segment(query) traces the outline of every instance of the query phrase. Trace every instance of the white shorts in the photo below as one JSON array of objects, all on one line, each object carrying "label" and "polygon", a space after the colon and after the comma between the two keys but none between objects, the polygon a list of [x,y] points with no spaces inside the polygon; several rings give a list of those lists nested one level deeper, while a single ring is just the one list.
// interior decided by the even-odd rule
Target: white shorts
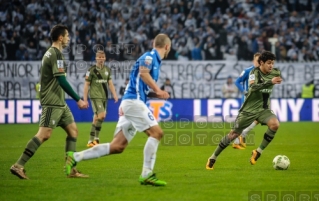
[{"label": "white shorts", "polygon": [[151,127],[158,125],[158,123],[153,114],[148,108],[145,103],[139,100],[132,99],[128,99],[122,101],[119,108],[119,114],[123,113],[124,114],[120,115],[119,120],[116,127],[114,135],[115,135],[121,130],[122,130],[128,142],[132,140],[135,135],[137,131],[141,132],[146,130]]}]

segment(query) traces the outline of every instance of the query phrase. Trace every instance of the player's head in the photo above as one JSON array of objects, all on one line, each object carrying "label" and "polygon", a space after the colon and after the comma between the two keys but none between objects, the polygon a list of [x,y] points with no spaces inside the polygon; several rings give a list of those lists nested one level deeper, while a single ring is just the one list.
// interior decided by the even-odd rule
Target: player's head
[{"label": "player's head", "polygon": [[274,62],[276,58],[274,54],[268,51],[263,51],[259,57],[258,62],[262,71],[266,73],[270,73],[272,71],[274,64]]},{"label": "player's head", "polygon": [[96,61],[98,65],[104,65],[106,58],[105,52],[102,50],[97,50],[96,53]]},{"label": "player's head", "polygon": [[154,48],[162,50],[163,54],[164,55],[160,55],[163,56],[163,58],[166,58],[169,53],[169,52],[171,48],[171,41],[169,37],[165,34],[158,34],[155,38],[153,42],[153,46]]},{"label": "player's head", "polygon": [[50,37],[52,41],[53,42],[57,42],[61,44],[62,46],[62,48],[64,48],[68,46],[70,39],[68,31],[68,28],[66,26],[59,24],[53,27],[50,32]]},{"label": "player's head", "polygon": [[260,66],[259,65],[258,61],[259,57],[259,56],[262,54],[258,52],[254,54],[253,61],[253,65],[256,67]]}]

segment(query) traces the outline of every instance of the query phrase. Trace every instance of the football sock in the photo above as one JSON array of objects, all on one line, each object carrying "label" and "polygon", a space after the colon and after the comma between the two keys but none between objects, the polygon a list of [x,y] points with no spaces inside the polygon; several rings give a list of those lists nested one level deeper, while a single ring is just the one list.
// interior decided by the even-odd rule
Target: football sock
[{"label": "football sock", "polygon": [[109,155],[110,151],[110,144],[108,143],[104,143],[102,144],[98,144],[91,148],[80,152],[76,152],[74,153],[74,157],[75,161],[80,162],[78,161],[93,159],[108,155]]},{"label": "football sock", "polygon": [[257,124],[256,125],[255,120],[251,125],[244,129],[241,135],[244,139],[250,130],[251,131]]},{"label": "football sock", "polygon": [[76,148],[76,143],[77,139],[73,137],[69,136],[67,136],[66,141],[65,151],[67,152],[70,151],[75,152]]},{"label": "football sock", "polygon": [[156,154],[159,142],[156,138],[150,137],[149,137],[144,147],[144,159],[143,164],[142,177],[147,177],[149,173],[151,173],[153,170],[155,163],[156,158]]},{"label": "football sock", "polygon": [[264,150],[273,139],[276,133],[276,131],[274,131],[268,128],[265,134],[264,133],[264,137],[259,147],[261,149],[259,150]]},{"label": "football sock", "polygon": [[36,137],[33,137],[27,144],[25,149],[24,151],[16,163],[17,164],[21,166],[24,166],[27,161],[33,156],[36,151],[40,146],[41,145],[41,141]]},{"label": "football sock", "polygon": [[228,136],[229,135],[225,135],[221,140],[219,144],[216,148],[213,154],[210,158],[215,159],[216,159],[221,152],[231,143],[231,141]]},{"label": "football sock", "polygon": [[90,134],[89,142],[92,142],[94,139],[95,135],[95,131],[96,129],[94,124],[92,124]]},{"label": "football sock", "polygon": [[95,139],[99,139],[99,134],[101,130],[101,126],[104,120],[98,119],[96,125],[95,135]]}]

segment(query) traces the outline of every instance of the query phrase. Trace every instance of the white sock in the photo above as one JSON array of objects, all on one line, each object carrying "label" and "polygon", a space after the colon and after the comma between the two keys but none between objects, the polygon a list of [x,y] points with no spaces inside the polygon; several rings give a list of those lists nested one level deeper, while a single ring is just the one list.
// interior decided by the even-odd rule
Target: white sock
[{"label": "white sock", "polygon": [[233,143],[235,144],[239,144],[240,143],[239,138],[236,138]]},{"label": "white sock", "polygon": [[245,129],[243,131],[241,135],[244,139],[245,138],[248,132],[254,128],[257,124],[256,125],[255,120],[252,124]]},{"label": "white sock", "polygon": [[159,142],[156,138],[150,137],[149,137],[145,145],[144,150],[144,160],[143,164],[142,177],[144,177],[148,176],[148,174],[152,172],[154,167],[156,158],[156,154]]},{"label": "white sock", "polygon": [[257,150],[257,152],[261,153],[260,154],[264,151],[258,147]]},{"label": "white sock", "polygon": [[102,143],[104,144],[99,144],[89,149],[79,152],[75,152],[74,155],[75,161],[79,162],[83,160],[87,160],[91,159],[100,158],[98,157],[109,155],[110,151],[110,144],[108,143]]}]

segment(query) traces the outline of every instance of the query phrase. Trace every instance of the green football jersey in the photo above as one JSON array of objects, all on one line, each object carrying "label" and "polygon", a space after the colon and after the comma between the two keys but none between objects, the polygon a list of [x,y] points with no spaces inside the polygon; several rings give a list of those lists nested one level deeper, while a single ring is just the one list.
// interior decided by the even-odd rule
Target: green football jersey
[{"label": "green football jersey", "polygon": [[[89,93],[91,99],[107,99],[108,93],[107,87],[108,83],[108,81],[112,79],[111,76],[111,70],[109,67],[105,66],[104,65],[102,69],[96,67],[98,66],[94,65],[90,67],[86,74],[85,80],[89,82],[90,82],[90,86]],[[105,86],[105,90],[104,88]]]},{"label": "green football jersey", "polygon": [[65,93],[59,84],[56,78],[58,76],[65,76],[66,70],[66,64],[63,56],[60,50],[54,47],[50,47],[44,55],[42,59],[42,63],[40,71],[40,87],[41,85],[40,94],[40,101],[42,106],[52,106],[63,107],[66,105],[65,100]]},{"label": "green football jersey", "polygon": [[281,73],[279,69],[275,68],[273,68],[271,72],[269,74],[265,74],[259,69],[261,68],[254,68],[251,72],[249,76],[249,81],[254,81],[254,83],[253,84],[249,86],[249,90],[245,100],[242,106],[239,111],[241,112],[242,111],[252,113],[257,113],[261,111],[266,109],[270,109],[269,106],[270,100],[270,96],[272,92],[274,85],[271,80],[275,77],[280,77]]}]

